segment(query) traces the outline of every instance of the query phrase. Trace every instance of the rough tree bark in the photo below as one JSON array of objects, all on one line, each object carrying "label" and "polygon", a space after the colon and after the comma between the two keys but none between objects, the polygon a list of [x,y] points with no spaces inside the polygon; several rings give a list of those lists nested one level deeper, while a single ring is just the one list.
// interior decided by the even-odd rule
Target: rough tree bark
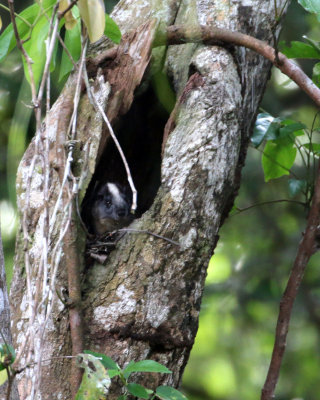
[{"label": "rough tree bark", "polygon": [[[12,337],[10,327],[10,310],[8,294],[6,282],[6,278],[4,258],[2,242],[1,229],[0,232],[0,300],[1,298],[0,307],[0,333],[1,331],[0,341],[1,345],[6,344],[12,345]],[[13,383],[11,390],[10,400],[18,400],[19,398],[16,382]],[[8,381],[6,383],[0,386],[0,398],[6,398],[8,390]]]},{"label": "rough tree bark", "polygon": [[[151,50],[152,40],[156,30],[173,24],[210,25],[241,31],[271,43],[275,24],[274,2],[262,0],[199,1],[159,0],[121,0],[112,15],[125,35],[117,53],[105,51],[113,47],[108,40],[91,47],[91,60],[88,64],[88,72],[94,83],[96,95],[105,108],[112,124],[121,131],[124,143],[128,142],[127,150],[135,178],[140,185],[140,199],[146,204],[141,217],[133,222],[131,228],[150,231],[179,242],[180,247],[146,234],[125,234],[108,257],[106,265],[96,264],[82,267],[83,313],[85,325],[85,348],[108,354],[122,366],[132,360],[151,358],[165,364],[174,374],[166,376],[146,374],[140,380],[150,388],[162,383],[178,386],[197,332],[198,319],[207,265],[217,241],[219,229],[231,207],[240,183],[240,177],[252,128],[270,69],[269,63],[251,51],[230,46],[203,46],[201,42]],[[83,88],[79,116],[77,138],[80,142],[79,169],[81,201],[96,168],[95,180],[105,176],[105,170],[112,169],[109,134],[100,117],[91,105]],[[47,117],[42,137],[50,140],[49,162],[52,168],[48,201],[51,213],[61,187],[65,158],[66,131],[71,115],[75,79],[73,75]],[[14,342],[17,348],[21,348],[28,321],[28,297],[25,290],[24,259],[25,244],[21,234],[18,238],[15,274],[11,291]],[[31,181],[28,218],[24,223],[34,234],[29,241],[30,263],[35,267],[41,258],[40,243],[44,220],[43,179],[40,167],[35,169]],[[47,358],[71,354],[71,347],[67,308],[56,298],[46,330],[42,353]],[[169,76],[178,100],[165,126],[164,118],[145,120],[146,110],[156,98],[150,89],[152,76],[162,69]],[[42,399],[69,399],[70,391],[68,380],[70,360],[52,359],[49,367],[43,366],[40,390]],[[26,175],[37,145],[32,142],[19,167],[17,183],[19,208],[23,211],[26,194]],[[68,247],[64,247],[56,281],[56,290],[61,293],[67,288]],[[77,229],[78,263],[84,265],[84,233]],[[26,381],[34,371],[30,367],[20,379],[21,398],[26,398]],[[63,225],[63,217],[57,212],[58,221],[49,250],[53,249]],[[124,118],[131,106],[140,113],[135,132],[133,117]],[[109,399],[116,398],[120,390],[115,386]],[[160,171],[160,157],[162,136],[164,148]],[[280,10],[286,1],[282,0],[277,5]],[[150,177],[141,179],[151,169]],[[49,260],[52,269],[54,260]]]}]

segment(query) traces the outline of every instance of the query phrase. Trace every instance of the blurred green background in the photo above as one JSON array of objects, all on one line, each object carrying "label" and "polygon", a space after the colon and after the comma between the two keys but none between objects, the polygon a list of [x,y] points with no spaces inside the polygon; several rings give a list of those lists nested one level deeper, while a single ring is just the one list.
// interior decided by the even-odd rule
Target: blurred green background
[{"label": "blurred green background", "polygon": [[[300,205],[284,202],[254,207],[229,217],[220,232],[220,241],[210,262],[206,287],[200,316],[199,329],[190,360],[185,371],[182,388],[190,400],[253,400],[259,398],[270,359],[279,304],[305,224],[305,210]],[[29,89],[24,80],[20,55],[14,51],[0,66],[0,212],[7,276],[9,282],[12,274],[15,233],[17,225],[15,210],[15,176],[17,167],[26,146],[33,134],[34,128]],[[295,304],[283,366],[276,394],[277,400],[300,399],[316,400],[320,398],[320,353],[319,349],[320,311],[320,300],[319,255],[315,254],[311,260],[298,298]],[[317,110],[306,96],[277,71],[273,71],[261,108],[276,116],[285,115],[305,123],[310,129]],[[235,204],[239,208],[245,208],[257,203],[279,199],[289,199],[286,178],[265,184],[261,164],[261,153],[250,147],[243,174],[241,190]],[[320,33],[320,26],[315,17],[306,14],[294,0],[288,9],[281,40],[301,40],[304,34],[317,41]],[[313,63],[304,61],[301,65],[307,73],[311,73]],[[15,0],[16,10],[26,7],[27,1]],[[0,8],[0,14],[6,27],[8,14]],[[303,166],[298,161],[295,173],[303,175]],[[109,11],[117,1],[106,1]],[[62,87],[58,85],[55,89],[57,94]]]}]

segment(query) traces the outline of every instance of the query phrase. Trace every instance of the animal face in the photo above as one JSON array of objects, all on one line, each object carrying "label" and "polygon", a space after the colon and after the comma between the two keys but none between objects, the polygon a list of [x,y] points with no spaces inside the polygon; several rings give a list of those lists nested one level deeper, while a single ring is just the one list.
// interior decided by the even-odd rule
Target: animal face
[{"label": "animal face", "polygon": [[132,201],[130,197],[121,185],[114,183],[106,183],[99,188],[94,196],[91,213],[92,215],[92,223],[95,233],[99,235],[119,229],[129,224],[132,219],[130,214],[130,210]]}]

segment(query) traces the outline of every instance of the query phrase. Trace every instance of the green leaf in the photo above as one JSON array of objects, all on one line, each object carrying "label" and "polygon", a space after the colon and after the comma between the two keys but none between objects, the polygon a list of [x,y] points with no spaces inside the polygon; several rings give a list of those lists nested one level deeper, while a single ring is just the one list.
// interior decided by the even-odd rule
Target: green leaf
[{"label": "green leaf", "polygon": [[[81,21],[79,17],[79,10],[76,6],[73,9],[73,14],[75,18],[78,18],[76,25],[71,30],[66,30],[64,39],[64,43],[71,55],[75,63],[79,60],[81,52]],[[59,81],[66,77],[71,71],[73,69],[73,65],[70,59],[65,50],[63,50],[60,68],[59,75]]]},{"label": "green leaf", "polygon": [[304,135],[304,133],[303,129],[306,129],[306,126],[302,123],[287,119],[288,120],[283,120],[281,123],[281,127],[279,133],[279,137],[282,138],[294,134],[294,136],[299,136]]},{"label": "green leaf", "polygon": [[318,143],[305,143],[307,144],[303,144],[303,148],[304,146],[307,150],[316,155],[320,155],[320,144]]},{"label": "green leaf", "polygon": [[173,373],[163,365],[155,361],[151,360],[141,360],[143,361],[134,362],[130,363],[124,370],[123,373],[126,374],[130,374],[134,372],[148,372],[169,373]]},{"label": "green leaf", "polygon": [[305,10],[311,13],[315,13],[316,14],[319,21],[320,21],[320,4],[319,0],[298,0],[301,6],[305,8]]},{"label": "green leaf", "polygon": [[316,63],[313,67],[312,75],[312,79],[315,84],[319,87],[320,87],[320,63]]},{"label": "green leaf", "polygon": [[307,185],[307,181],[306,180],[290,179],[288,181],[288,185],[289,193],[290,197],[294,197],[298,194],[302,192],[306,189]]},{"label": "green leaf", "polygon": [[[5,58],[7,54],[11,52],[16,45],[16,41],[14,36],[12,24],[9,24],[8,26],[0,36],[0,63]],[[33,24],[41,11],[38,4],[34,4],[22,11],[19,15],[30,24]],[[26,39],[30,32],[30,26],[21,19],[17,17],[16,21],[19,34],[22,39]],[[42,4],[45,11],[47,11],[48,16],[50,16],[52,12],[52,7],[56,2],[56,0],[44,0]]]},{"label": "green leaf", "polygon": [[86,354],[90,354],[99,359],[99,360],[105,368],[113,370],[120,370],[120,369],[117,363],[113,361],[110,357],[106,355],[101,353],[95,352],[88,350],[84,350],[85,355]]},{"label": "green leaf", "polygon": [[169,386],[158,386],[156,390],[156,395],[162,400],[188,400],[187,397],[177,390]]},{"label": "green leaf", "polygon": [[281,118],[275,118],[271,115],[267,113],[262,113],[257,116],[256,123],[254,129],[253,135],[251,139],[252,144],[257,147],[261,144],[263,140],[273,140],[279,137],[281,124]]},{"label": "green leaf", "polygon": [[126,395],[122,395],[118,397],[117,400],[126,400],[127,398],[127,396]]},{"label": "green leaf", "polygon": [[107,14],[105,16],[105,26],[104,35],[111,39],[113,42],[119,44],[121,40],[121,32],[118,26],[114,20]]},{"label": "green leaf", "polygon": [[282,138],[275,141],[268,141],[265,147],[262,158],[262,164],[264,173],[265,181],[278,178],[284,175],[289,175],[290,169],[294,163],[296,156],[297,151],[294,144],[290,138]]},{"label": "green leaf", "polygon": [[153,390],[148,389],[139,384],[135,383],[130,383],[126,386],[128,390],[133,396],[135,396],[144,399],[149,399],[150,396],[153,392]]},{"label": "green leaf", "polygon": [[303,35],[303,39],[309,43],[319,54],[320,52],[320,42],[318,41],[316,41],[310,38],[305,35]]},{"label": "green leaf", "polygon": [[[122,371],[124,378],[127,380],[131,373],[130,368],[131,366],[135,364],[135,363],[132,359],[127,366],[126,369]],[[126,372],[127,368],[129,371],[130,372]]]},{"label": "green leaf", "polygon": [[[49,23],[46,17],[44,16],[39,19],[34,28],[32,32],[31,39],[25,43],[25,48],[29,56],[33,60],[32,68],[35,84],[37,87],[41,78],[46,60],[46,49],[45,40],[47,37],[49,29]],[[23,63],[24,67],[25,75],[30,84],[30,78],[28,69],[27,64],[23,57]]]},{"label": "green leaf", "polygon": [[116,376],[122,375],[121,374],[121,370],[109,369],[108,368],[108,373],[111,379]]},{"label": "green leaf", "polygon": [[4,59],[9,52],[14,48],[15,43],[12,25],[10,24],[4,31],[0,36],[0,63]]},{"label": "green leaf", "polygon": [[77,360],[79,367],[83,368],[85,369],[79,389],[75,397],[75,400],[95,400],[105,399],[109,391],[111,380],[109,376],[107,371],[99,360],[94,356],[90,354],[78,354]]},{"label": "green leaf", "polygon": [[309,44],[302,42],[297,41],[293,41],[290,43],[290,47],[285,44],[285,42],[280,42],[279,46],[282,53],[283,53],[289,58],[304,58],[319,59],[320,57],[320,51],[310,44]]},{"label": "green leaf", "polygon": [[16,356],[15,350],[14,350],[13,346],[3,343],[0,346],[0,371],[5,370],[7,366],[12,364],[15,360]]}]

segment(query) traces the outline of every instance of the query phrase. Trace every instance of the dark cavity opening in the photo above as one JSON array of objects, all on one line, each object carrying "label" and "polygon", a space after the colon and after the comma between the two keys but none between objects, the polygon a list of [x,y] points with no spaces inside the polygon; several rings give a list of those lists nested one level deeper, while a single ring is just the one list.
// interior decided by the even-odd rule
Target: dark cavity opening
[{"label": "dark cavity opening", "polygon": [[[161,148],[164,128],[174,104],[174,99],[166,77],[159,74],[153,81],[146,90],[143,90],[143,85],[139,88],[134,101],[128,113],[120,119],[113,127],[128,162],[135,185],[138,192],[138,206],[136,214],[137,217],[141,216],[152,204],[161,182]],[[111,138],[97,166],[82,206],[86,207],[90,196],[97,182],[101,183],[110,182],[115,182],[126,186],[128,185],[126,173],[123,163],[116,147]]]}]

